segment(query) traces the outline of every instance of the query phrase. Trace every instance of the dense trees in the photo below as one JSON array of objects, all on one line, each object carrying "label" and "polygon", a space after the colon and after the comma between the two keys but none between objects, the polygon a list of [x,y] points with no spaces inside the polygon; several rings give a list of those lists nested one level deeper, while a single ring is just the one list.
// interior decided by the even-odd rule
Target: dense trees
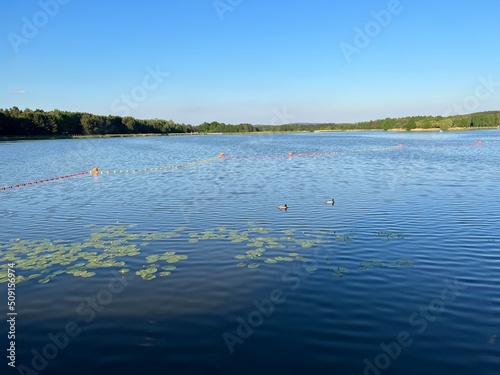
[{"label": "dense trees", "polygon": [[181,133],[242,133],[270,131],[274,132],[295,131],[338,130],[368,130],[373,129],[388,130],[392,129],[411,130],[418,128],[447,130],[451,128],[490,127],[500,126],[500,111],[493,111],[445,117],[439,116],[417,116],[402,118],[390,118],[354,123],[289,124],[277,125],[253,125],[246,123],[235,125],[216,122],[205,122],[197,126],[176,123],[172,120],[152,119],[148,120],[136,119],[132,117],[104,116],[78,112],[71,112],[56,110],[47,112],[37,109],[33,111],[29,109],[21,110],[15,106],[9,109],[0,109],[0,136],[55,136],[121,134],[154,133],[158,134]]},{"label": "dense trees", "polygon": [[21,136],[82,135],[125,134],[150,133],[190,133],[194,132],[193,126],[189,125],[175,123],[171,120],[162,120],[158,119],[148,120],[141,120],[130,117],[104,116],[78,112],[68,112],[56,110],[48,112],[39,109],[32,111],[28,109],[20,110],[15,106],[10,109],[0,109],[0,136]]}]

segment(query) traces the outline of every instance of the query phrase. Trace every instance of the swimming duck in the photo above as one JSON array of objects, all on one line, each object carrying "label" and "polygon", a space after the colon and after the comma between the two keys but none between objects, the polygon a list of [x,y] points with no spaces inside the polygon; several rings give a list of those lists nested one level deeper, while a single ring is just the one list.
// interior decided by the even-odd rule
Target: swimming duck
[{"label": "swimming duck", "polygon": [[330,199],[332,200],[326,200],[325,203],[328,204],[334,205],[335,203],[334,199]]},{"label": "swimming duck", "polygon": [[285,205],[280,205],[279,204],[278,209],[283,210],[287,210],[288,207],[286,203]]}]

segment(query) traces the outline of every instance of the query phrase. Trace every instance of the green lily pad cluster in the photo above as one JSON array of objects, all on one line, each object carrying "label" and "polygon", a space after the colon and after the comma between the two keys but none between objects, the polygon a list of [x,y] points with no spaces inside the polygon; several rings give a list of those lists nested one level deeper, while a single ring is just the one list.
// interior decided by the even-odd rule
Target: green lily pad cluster
[{"label": "green lily pad cluster", "polygon": [[404,239],[407,235],[400,233],[388,231],[381,231],[377,232],[377,234],[378,237],[382,237],[389,241],[391,240],[400,239]]},{"label": "green lily pad cluster", "polygon": [[[317,244],[330,242],[321,235],[314,236],[314,239],[305,240],[292,237],[294,230],[284,230],[280,233],[287,235],[278,237],[265,237],[261,234],[268,233],[271,229],[260,227],[255,228],[250,228],[242,232],[234,231],[229,231],[227,239],[235,243],[246,242],[246,247],[254,247],[257,249],[248,250],[243,254],[239,254],[233,257],[241,262],[236,263],[236,267],[258,268],[264,263],[271,264],[275,264],[279,262],[287,262],[300,261],[307,262],[308,259],[295,252],[289,253],[288,256],[264,256],[266,250],[283,249],[294,249],[298,247],[309,248]],[[256,237],[251,237],[255,233]],[[311,237],[311,235],[306,236]]]},{"label": "green lily pad cluster", "polygon": [[[156,273],[161,269],[158,276],[167,276],[171,275],[172,271],[176,270],[176,266],[170,265],[170,264],[179,262],[188,259],[188,255],[176,255],[176,252],[168,251],[161,255],[152,255],[147,257],[146,261],[148,265],[144,265],[142,270],[136,271],[136,275],[140,276],[146,280],[150,280],[156,278]],[[167,264],[162,266],[161,264]]]},{"label": "green lily pad cluster", "polygon": [[[241,254],[234,257],[235,259],[242,260],[251,261],[257,258],[261,258],[263,263],[272,264],[276,264],[280,262],[286,262],[301,261],[306,262],[309,260],[297,253],[289,253],[288,256],[278,256],[266,258],[262,258],[262,255],[265,251],[264,247],[259,249],[247,251],[245,255]],[[235,266],[240,267],[256,268],[259,267],[261,263],[253,262],[248,263],[244,261],[241,261]]]},{"label": "green lily pad cluster", "polygon": [[[126,265],[126,258],[141,255],[141,249],[148,245],[150,241],[167,239],[181,236],[180,232],[185,231],[185,227],[178,228],[170,232],[153,232],[131,233],[126,231],[134,226],[115,225],[97,228],[93,225],[89,225],[92,231],[91,235],[84,241],[72,243],[64,240],[56,240],[52,241],[47,239],[35,240],[23,240],[19,238],[14,238],[8,243],[0,246],[0,283],[7,281],[7,269],[9,263],[15,263],[16,277],[16,283],[36,279],[43,284],[62,274],[67,274],[77,277],[85,278],[95,276],[98,269],[105,268],[118,268],[123,275],[130,270],[122,267]],[[164,259],[171,263],[181,260],[186,259],[184,255],[176,255]]]},{"label": "green lily pad cluster", "polygon": [[393,268],[403,266],[412,267],[415,265],[414,264],[410,259],[402,258],[390,263],[384,262],[377,258],[373,258],[366,261],[362,262],[361,263],[361,270],[368,270],[373,268],[384,267]]},{"label": "green lily pad cluster", "polygon": [[[34,240],[12,239],[7,243],[0,246],[0,283],[6,282],[8,263],[16,263],[16,282],[36,280],[40,283],[45,283],[62,274],[85,278],[94,276],[102,269],[117,269],[123,275],[131,271],[127,266],[127,258],[141,256],[143,250],[152,242],[168,243],[168,239],[182,237],[190,243],[209,240],[228,242],[234,244],[241,253],[233,256],[238,262],[235,266],[253,269],[283,262],[304,262],[305,271],[312,273],[318,270],[307,257],[310,248],[319,245],[327,245],[336,242],[344,242],[348,244],[352,241],[352,231],[349,234],[323,230],[301,231],[294,229],[275,230],[248,222],[248,227],[240,230],[219,227],[198,233],[189,231],[187,227],[180,227],[171,231],[131,232],[133,225],[112,225],[103,227],[89,226],[91,232],[88,238],[78,242],[43,239]],[[145,280],[150,280],[160,276],[169,276],[177,268],[172,264],[187,260],[188,256],[184,254],[178,254],[174,251],[167,251],[162,254],[153,254],[145,257],[143,267],[132,271]],[[371,259],[360,264],[362,270],[378,267],[414,266],[409,259],[400,259],[392,263],[385,263],[378,259]],[[376,236],[392,239],[400,239],[405,237],[397,233],[381,231]],[[333,276],[342,277],[350,270],[340,267],[333,267]],[[325,259],[324,264],[331,264],[331,260]]]}]

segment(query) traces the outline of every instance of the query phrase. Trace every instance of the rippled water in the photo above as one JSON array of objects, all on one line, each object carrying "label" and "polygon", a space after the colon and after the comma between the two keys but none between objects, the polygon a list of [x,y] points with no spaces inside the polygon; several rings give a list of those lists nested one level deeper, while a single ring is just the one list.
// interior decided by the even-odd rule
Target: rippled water
[{"label": "rippled water", "polygon": [[[17,284],[16,363],[45,374],[135,374],[139,373],[204,374],[308,373],[321,374],[500,374],[500,214],[500,131],[451,133],[347,133],[114,138],[7,142],[0,143],[0,187],[86,171],[98,166],[103,175],[85,175],[0,191],[1,241],[6,255],[19,240],[72,244],[85,243],[100,227],[121,226],[127,235],[137,235],[140,254],[126,259],[127,274],[119,275],[117,267],[99,268],[93,277],[81,278],[63,272],[44,284],[37,278]],[[169,276],[145,280],[134,273],[147,266],[146,257],[168,251],[188,256]],[[261,257],[238,259],[234,258],[256,248],[266,248]],[[208,159],[224,152],[226,157],[190,167],[181,164]],[[255,245],[256,238],[275,238],[280,246]],[[293,258],[272,264],[263,260]],[[287,203],[288,211],[277,210],[277,205]],[[3,297],[6,305],[6,283],[1,283]],[[334,198],[335,206],[325,205],[324,200]],[[167,165],[180,167],[150,171]],[[145,241],[153,233],[160,237]]]}]

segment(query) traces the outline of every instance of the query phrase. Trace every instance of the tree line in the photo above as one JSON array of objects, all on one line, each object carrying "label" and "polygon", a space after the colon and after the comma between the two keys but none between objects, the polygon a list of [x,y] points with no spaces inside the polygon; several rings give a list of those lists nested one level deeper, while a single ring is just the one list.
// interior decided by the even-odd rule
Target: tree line
[{"label": "tree line", "polygon": [[131,117],[105,116],[81,112],[72,112],[56,110],[51,111],[20,109],[16,107],[8,109],[0,109],[0,136],[59,136],[125,134],[142,134],[147,133],[160,134],[219,133],[281,132],[313,131],[369,130],[388,130],[397,129],[401,130],[426,129],[437,129],[446,130],[454,128],[489,127],[495,127],[500,125],[500,111],[492,111],[463,115],[458,115],[445,117],[439,116],[416,116],[401,118],[388,118],[364,122],[352,123],[322,123],[318,124],[298,123],[278,125],[253,125],[245,123],[235,125],[216,122],[205,122],[194,126],[190,124],[177,123],[172,120],[154,119],[144,120]]}]

